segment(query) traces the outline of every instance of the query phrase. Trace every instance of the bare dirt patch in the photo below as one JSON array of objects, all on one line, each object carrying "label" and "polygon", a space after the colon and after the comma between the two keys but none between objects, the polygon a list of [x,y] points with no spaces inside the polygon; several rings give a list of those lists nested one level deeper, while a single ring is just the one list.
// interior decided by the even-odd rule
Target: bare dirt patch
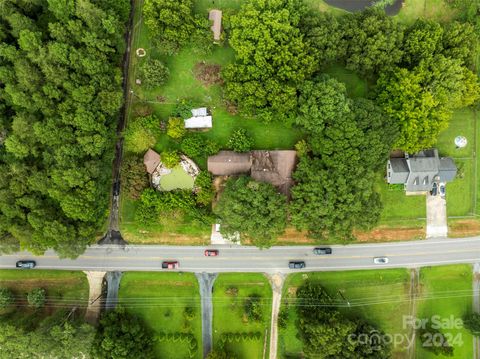
[{"label": "bare dirt patch", "polygon": [[463,220],[459,220],[453,221],[449,223],[449,231],[448,233],[449,237],[464,237],[475,236],[480,235],[480,221],[475,219],[467,219]]},{"label": "bare dirt patch", "polygon": [[192,235],[164,232],[157,232],[140,229],[133,231],[128,230],[127,228],[122,228],[122,234],[125,240],[133,244],[154,244],[177,245],[206,245],[210,243],[210,234],[200,235]]},{"label": "bare dirt patch", "polygon": [[403,241],[408,240],[416,240],[425,238],[425,229],[416,227],[414,228],[392,228],[380,226],[371,231],[355,231],[354,234],[359,242]]},{"label": "bare dirt patch", "polygon": [[201,82],[205,86],[209,86],[217,84],[219,85],[223,84],[223,80],[220,74],[221,70],[221,66],[217,64],[208,64],[204,62],[200,62],[195,65],[194,70],[194,74],[196,79]]},{"label": "bare dirt patch", "polygon": [[278,244],[280,245],[291,244],[313,244],[317,242],[313,239],[308,237],[307,232],[302,232],[297,230],[293,228],[287,228],[284,234],[278,238]]}]

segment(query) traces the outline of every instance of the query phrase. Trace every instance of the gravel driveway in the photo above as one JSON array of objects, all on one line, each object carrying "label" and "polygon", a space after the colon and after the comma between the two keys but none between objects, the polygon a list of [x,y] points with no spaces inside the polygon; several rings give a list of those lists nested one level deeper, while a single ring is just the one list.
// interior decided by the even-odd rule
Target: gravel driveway
[{"label": "gravel driveway", "polygon": [[427,193],[426,202],[427,221],[427,225],[426,238],[432,238],[447,237],[447,233],[448,229],[447,224],[447,219],[446,202],[445,198],[438,195],[434,197]]}]

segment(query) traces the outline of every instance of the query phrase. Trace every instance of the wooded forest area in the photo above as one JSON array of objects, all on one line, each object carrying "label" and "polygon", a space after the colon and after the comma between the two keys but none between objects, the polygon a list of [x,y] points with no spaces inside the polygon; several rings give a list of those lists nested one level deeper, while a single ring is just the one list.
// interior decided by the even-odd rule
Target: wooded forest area
[{"label": "wooded forest area", "polygon": [[84,0],[80,1],[44,0],[17,0],[2,3],[0,7],[0,144],[0,203],[0,237],[4,249],[22,247],[39,254],[51,247],[63,256],[74,256],[82,253],[87,244],[95,240],[95,235],[107,217],[117,116],[122,103],[122,83],[121,62],[125,47],[124,33],[131,3],[127,0]]}]

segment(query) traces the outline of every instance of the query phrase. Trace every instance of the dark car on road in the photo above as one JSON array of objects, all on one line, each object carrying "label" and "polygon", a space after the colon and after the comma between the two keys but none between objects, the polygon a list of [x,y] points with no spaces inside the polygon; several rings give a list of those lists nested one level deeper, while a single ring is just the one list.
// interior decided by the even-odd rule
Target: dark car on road
[{"label": "dark car on road", "polygon": [[292,269],[301,269],[306,267],[306,265],[304,261],[290,261],[289,264],[289,268]]},{"label": "dark car on road", "polygon": [[179,264],[178,261],[163,261],[162,264],[162,268],[165,269],[175,269],[179,268]]},{"label": "dark car on road", "polygon": [[438,186],[436,182],[434,182],[431,190],[430,193],[432,196],[436,196],[438,193]]},{"label": "dark car on road", "polygon": [[28,269],[32,269],[36,266],[36,262],[32,260],[21,260],[16,262],[16,268]]},{"label": "dark car on road", "polygon": [[332,254],[332,249],[328,247],[316,247],[318,248],[314,248],[313,253],[317,255],[325,255]]},{"label": "dark car on road", "polygon": [[207,249],[206,251],[205,249],[204,255],[207,256],[217,256],[219,255],[219,251],[217,250],[211,249]]}]

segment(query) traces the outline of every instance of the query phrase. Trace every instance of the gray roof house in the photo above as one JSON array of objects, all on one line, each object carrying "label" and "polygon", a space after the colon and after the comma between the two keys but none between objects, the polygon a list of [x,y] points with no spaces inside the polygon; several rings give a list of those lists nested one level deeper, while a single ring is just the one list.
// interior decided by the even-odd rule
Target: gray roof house
[{"label": "gray roof house", "polygon": [[423,193],[431,190],[434,182],[450,182],[454,180],[457,172],[457,168],[452,158],[446,157],[440,158],[436,149],[422,151],[412,156],[405,154],[405,158],[390,158],[387,164],[387,182],[391,184],[404,184],[407,193]]}]

